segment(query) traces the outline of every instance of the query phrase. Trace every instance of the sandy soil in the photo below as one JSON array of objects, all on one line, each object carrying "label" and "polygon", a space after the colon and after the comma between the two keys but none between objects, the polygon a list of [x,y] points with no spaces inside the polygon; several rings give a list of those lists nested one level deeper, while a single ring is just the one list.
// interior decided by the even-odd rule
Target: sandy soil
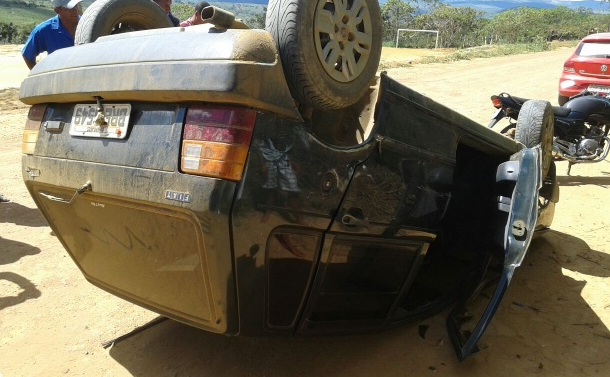
[{"label": "sandy soil", "polygon": [[[0,376],[317,376],[554,376],[606,376],[610,375],[610,245],[610,217],[606,214],[610,204],[610,166],[607,162],[572,167],[572,175],[566,176],[566,162],[558,163],[561,197],[552,229],[536,237],[522,266],[517,272],[500,308],[480,344],[484,350],[462,363],[457,362],[445,330],[445,312],[416,324],[380,333],[354,336],[298,339],[268,339],[230,338],[211,334],[168,320],[104,349],[101,343],[119,336],[156,318],[155,314],[125,302],[94,287],[86,281],[51,232],[23,185],[21,174],[20,145],[27,108],[18,101],[18,86],[27,73],[16,46],[0,46],[0,192],[11,198],[13,202],[0,204]],[[504,91],[524,97],[555,100],[558,76],[569,49],[550,52],[446,64],[422,65],[388,70],[391,76],[485,125],[492,112],[489,96]],[[402,58],[386,48],[383,59],[409,59],[413,52]],[[418,325],[429,326],[425,339],[418,335]]]}]

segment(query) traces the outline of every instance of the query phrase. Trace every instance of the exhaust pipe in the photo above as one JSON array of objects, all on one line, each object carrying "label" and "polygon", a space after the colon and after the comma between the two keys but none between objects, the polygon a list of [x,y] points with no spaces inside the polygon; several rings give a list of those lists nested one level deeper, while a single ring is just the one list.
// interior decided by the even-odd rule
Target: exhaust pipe
[{"label": "exhaust pipe", "polygon": [[218,8],[214,6],[208,6],[201,11],[201,17],[204,23],[209,23],[213,24],[216,28],[223,29],[248,29],[250,28],[239,19],[236,20],[234,14],[228,11]]}]

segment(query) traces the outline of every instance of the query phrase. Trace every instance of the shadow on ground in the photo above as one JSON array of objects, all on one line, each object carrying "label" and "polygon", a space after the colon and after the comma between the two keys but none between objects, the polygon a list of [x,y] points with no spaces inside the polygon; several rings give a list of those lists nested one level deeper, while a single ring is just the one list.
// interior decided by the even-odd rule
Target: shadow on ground
[{"label": "shadow on ground", "polygon": [[[418,336],[417,326],[405,326],[379,333],[338,337],[292,338],[250,338],[216,335],[168,320],[115,344],[109,354],[134,376],[146,376],[163,374],[182,375],[264,376],[359,376],[386,375],[390,376],[421,375],[446,370],[444,375],[485,376],[512,376],[543,372],[556,376],[570,376],[604,369],[610,344],[610,332],[580,294],[586,282],[567,277],[562,271],[569,270],[588,275],[603,277],[610,276],[610,256],[592,249],[582,240],[563,233],[549,230],[535,238],[523,264],[517,271],[492,324],[481,340],[482,352],[458,364],[444,328],[446,312],[420,322],[429,326],[427,339]],[[563,364],[567,359],[581,366],[577,370]]]},{"label": "shadow on ground", "polygon": [[38,248],[22,242],[16,241],[11,240],[0,237],[0,265],[4,265],[13,263],[17,261],[21,258],[28,255],[35,255],[42,251]]},{"label": "shadow on ground", "polygon": [[576,176],[558,176],[557,180],[560,186],[572,186],[589,185],[610,186],[610,177],[598,177]]},{"label": "shadow on ground", "polygon": [[[41,293],[31,281],[15,273],[6,271],[4,272],[0,272],[0,286],[4,287],[0,293],[0,311],[10,306],[14,306],[34,298],[40,297]],[[7,288],[12,285],[14,289]]]},{"label": "shadow on ground", "polygon": [[49,225],[38,208],[30,208],[16,202],[9,202],[0,204],[0,223],[13,223],[17,225],[32,227],[42,227]]}]

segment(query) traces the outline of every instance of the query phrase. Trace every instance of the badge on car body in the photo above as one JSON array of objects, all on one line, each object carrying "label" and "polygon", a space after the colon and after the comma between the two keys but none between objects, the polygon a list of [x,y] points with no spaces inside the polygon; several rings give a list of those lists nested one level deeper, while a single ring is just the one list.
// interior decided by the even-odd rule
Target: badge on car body
[{"label": "badge on car body", "polygon": [[191,201],[191,197],[190,193],[180,192],[170,190],[166,190],[165,193],[165,199],[182,202],[186,203],[190,203]]},{"label": "badge on car body", "polygon": [[601,65],[600,69],[602,73],[603,72],[606,72],[608,69],[607,65]]}]

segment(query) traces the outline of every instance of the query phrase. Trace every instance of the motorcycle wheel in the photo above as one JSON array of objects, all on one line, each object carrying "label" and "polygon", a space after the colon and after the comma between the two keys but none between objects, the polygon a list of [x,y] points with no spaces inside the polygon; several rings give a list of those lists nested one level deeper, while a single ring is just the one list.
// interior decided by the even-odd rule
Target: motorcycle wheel
[{"label": "motorcycle wheel", "polygon": [[362,0],[350,2],[319,0],[269,0],[266,17],[266,30],[270,32],[277,44],[282,65],[293,97],[300,103],[317,109],[328,110],[345,108],[357,102],[368,90],[377,71],[381,55],[382,43],[382,31],[380,9],[378,0]]},{"label": "motorcycle wheel", "polygon": [[155,3],[149,0],[97,0],[87,8],[79,20],[75,36],[75,45],[94,42],[98,37],[132,31],[153,29],[158,28],[172,27],[173,25],[163,10]]},{"label": "motorcycle wheel", "polygon": [[516,126],[515,139],[529,148],[540,145],[542,153],[542,176],[546,177],[549,171],[552,162],[554,126],[554,118],[552,106],[549,101],[539,100],[529,100],[524,103],[519,113]]}]

